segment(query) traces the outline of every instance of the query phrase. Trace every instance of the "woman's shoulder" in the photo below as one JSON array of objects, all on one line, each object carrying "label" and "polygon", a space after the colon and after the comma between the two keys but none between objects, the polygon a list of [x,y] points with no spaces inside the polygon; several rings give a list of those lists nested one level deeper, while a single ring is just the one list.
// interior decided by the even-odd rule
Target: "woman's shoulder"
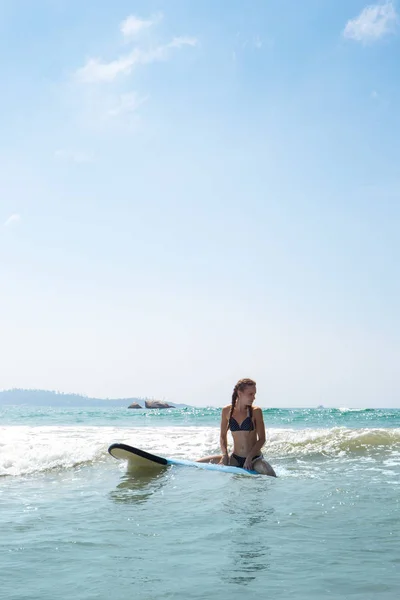
[{"label": "woman's shoulder", "polygon": [[253,413],[262,413],[262,408],[258,406],[254,406],[254,404],[252,408]]},{"label": "woman's shoulder", "polygon": [[222,412],[223,414],[229,412],[230,412],[231,406],[231,404],[227,405],[226,405],[222,408]]}]

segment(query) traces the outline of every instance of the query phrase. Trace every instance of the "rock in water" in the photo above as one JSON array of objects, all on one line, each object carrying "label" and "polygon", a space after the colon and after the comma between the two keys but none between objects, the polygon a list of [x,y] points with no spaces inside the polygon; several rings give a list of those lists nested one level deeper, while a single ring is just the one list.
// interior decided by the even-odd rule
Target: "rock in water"
[{"label": "rock in water", "polygon": [[145,407],[151,409],[152,409],[175,408],[172,406],[165,402],[157,400],[146,400],[145,403]]}]

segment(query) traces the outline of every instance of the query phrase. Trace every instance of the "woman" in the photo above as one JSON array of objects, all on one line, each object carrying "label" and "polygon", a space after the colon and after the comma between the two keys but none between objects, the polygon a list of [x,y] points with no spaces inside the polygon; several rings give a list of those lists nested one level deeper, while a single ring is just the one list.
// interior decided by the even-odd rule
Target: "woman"
[{"label": "woman", "polygon": [[[222,455],[210,456],[199,460],[198,462],[208,462],[234,466],[257,471],[258,473],[276,477],[275,471],[263,457],[261,453],[266,437],[262,411],[260,407],[253,406],[256,394],[256,383],[250,379],[241,379],[234,387],[231,404],[226,406],[222,409],[220,439]],[[231,431],[234,445],[232,453],[229,457],[227,446],[227,435],[229,429]]]}]

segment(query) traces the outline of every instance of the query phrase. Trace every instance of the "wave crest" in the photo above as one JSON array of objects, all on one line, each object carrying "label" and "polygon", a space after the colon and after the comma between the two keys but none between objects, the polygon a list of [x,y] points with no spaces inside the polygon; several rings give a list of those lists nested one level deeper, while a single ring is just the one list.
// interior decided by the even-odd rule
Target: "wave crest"
[{"label": "wave crest", "polygon": [[268,452],[276,456],[306,456],[327,455],[331,456],[350,455],[373,455],[395,451],[400,451],[400,429],[351,429],[338,427],[330,429],[280,430],[281,429],[270,430],[267,442]]}]

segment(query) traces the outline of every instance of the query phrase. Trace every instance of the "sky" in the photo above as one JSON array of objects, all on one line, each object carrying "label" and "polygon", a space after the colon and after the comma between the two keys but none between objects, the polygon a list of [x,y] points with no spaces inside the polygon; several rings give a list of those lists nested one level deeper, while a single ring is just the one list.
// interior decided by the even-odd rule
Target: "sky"
[{"label": "sky", "polygon": [[344,0],[162,1],[0,0],[0,63],[2,78],[0,105],[0,389],[21,388],[51,389],[104,398],[151,397],[197,405],[221,406],[230,402],[233,387],[240,377],[256,379],[260,406],[400,407],[399,229],[400,207],[400,5],[393,1]]}]

